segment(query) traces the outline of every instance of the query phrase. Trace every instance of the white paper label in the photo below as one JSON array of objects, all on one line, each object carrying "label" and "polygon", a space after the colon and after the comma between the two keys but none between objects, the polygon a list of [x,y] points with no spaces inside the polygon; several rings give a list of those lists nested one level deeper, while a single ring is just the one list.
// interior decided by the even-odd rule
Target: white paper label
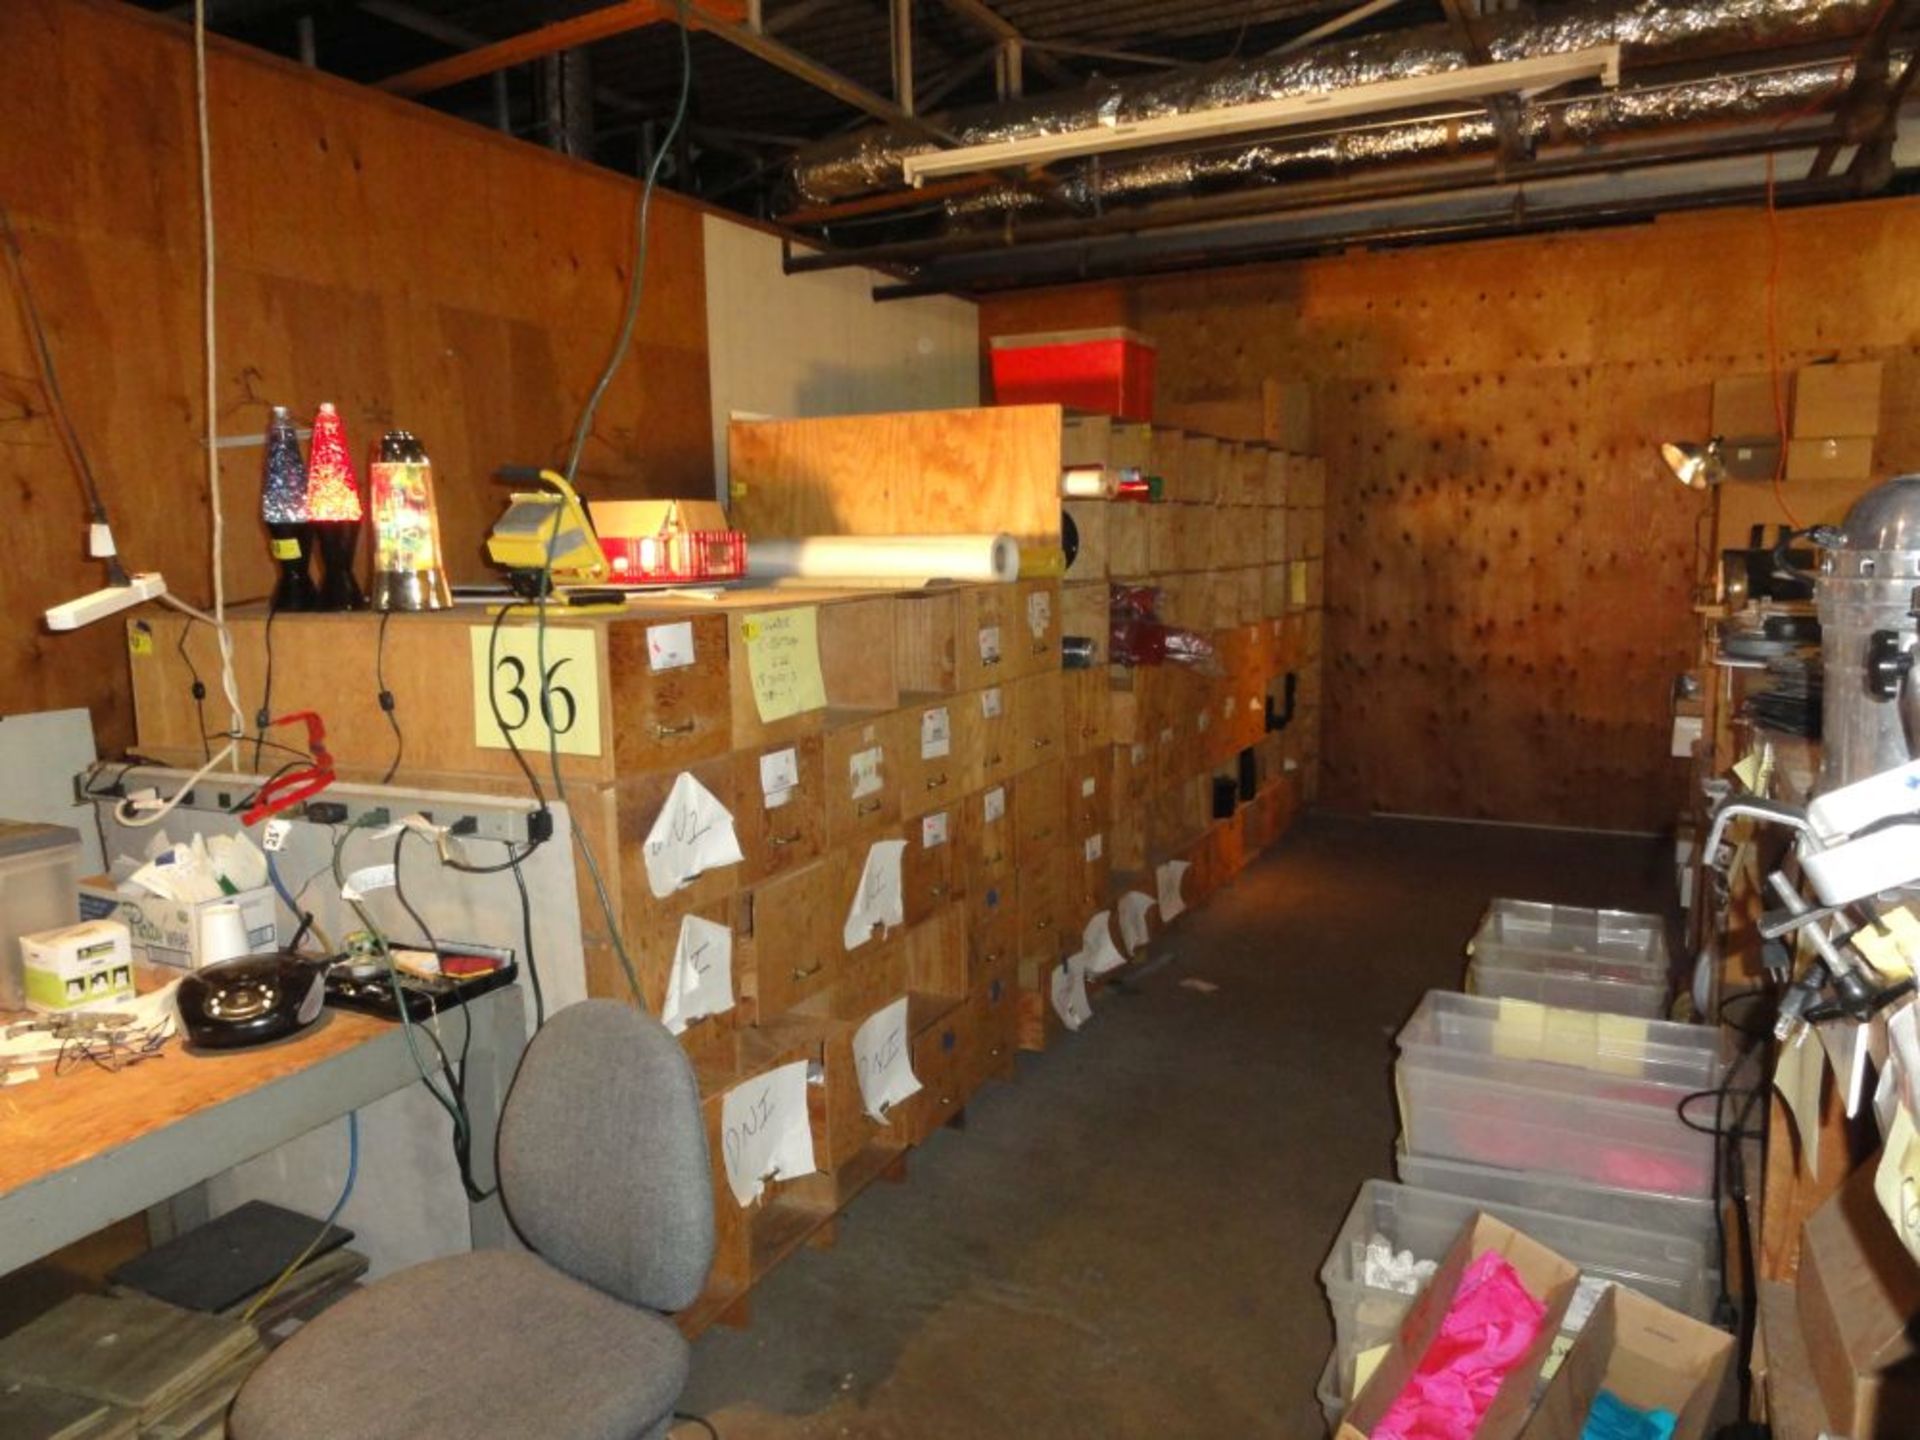
[{"label": "white paper label", "polygon": [[1080,793],[1083,798],[1092,798],[1096,792],[1096,776],[1085,776],[1081,782]]},{"label": "white paper label", "polygon": [[762,755],[759,762],[760,780],[765,808],[770,810],[786,805],[799,782],[796,750],[789,748]]},{"label": "white paper label", "polygon": [[849,760],[849,774],[851,797],[857,800],[879,792],[882,788],[881,768],[884,756],[882,747],[876,746],[853,753]]},{"label": "white paper label", "polygon": [[1002,713],[1002,695],[1000,687],[991,687],[981,691],[981,703],[983,716],[989,719],[998,718]]},{"label": "white paper label", "polygon": [[721,1130],[723,1160],[730,1188],[740,1206],[746,1207],[762,1194],[766,1181],[793,1179],[814,1173],[816,1168],[807,1103],[807,1061],[798,1060],[751,1079],[726,1093],[722,1103]]},{"label": "white paper label", "polygon": [[262,848],[268,853],[276,853],[282,850],[291,831],[291,821],[276,817],[265,821],[262,832]]},{"label": "white paper label", "polygon": [[987,790],[983,797],[983,813],[985,823],[992,824],[1002,819],[1006,809],[1006,798],[1004,788],[996,786]]},{"label": "white paper label", "polygon": [[993,665],[998,664],[1001,656],[1001,642],[999,626],[982,626],[978,633],[978,642],[980,657],[983,665]]},{"label": "white paper label", "polygon": [[693,665],[695,658],[692,622],[686,621],[647,627],[647,643],[650,669],[657,672]]},{"label": "white paper label", "polygon": [[947,813],[941,812],[924,817],[922,823],[922,849],[931,849],[945,844],[948,840],[949,826]]},{"label": "white paper label", "polygon": [[1097,862],[1103,854],[1103,836],[1097,833],[1087,838],[1084,844],[1084,858],[1087,863]]},{"label": "white paper label", "polygon": [[673,1034],[682,1034],[693,1020],[731,1010],[734,1003],[731,976],[732,933],[730,927],[691,914],[683,918],[661,1015],[662,1022]]},{"label": "white paper label", "polygon": [[902,996],[868,1017],[855,1032],[852,1043],[857,1078],[865,1111],[876,1122],[887,1123],[889,1110],[923,1088],[912,1071],[907,1026],[908,998]]},{"label": "white paper label", "polygon": [[951,734],[951,717],[947,706],[931,707],[922,713],[920,728],[921,755],[923,760],[945,758],[950,754]]},{"label": "white paper label", "polygon": [[1036,641],[1044,640],[1050,628],[1051,620],[1051,594],[1045,590],[1036,590],[1027,597],[1027,620],[1031,634]]}]

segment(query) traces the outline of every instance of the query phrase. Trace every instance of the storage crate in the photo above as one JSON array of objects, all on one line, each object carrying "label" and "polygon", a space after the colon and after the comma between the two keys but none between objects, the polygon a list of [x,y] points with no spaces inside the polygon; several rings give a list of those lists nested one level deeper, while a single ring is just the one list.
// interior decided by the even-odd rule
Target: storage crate
[{"label": "storage crate", "polygon": [[1612,1188],[1545,1172],[1513,1170],[1410,1153],[1403,1147],[1397,1157],[1396,1169],[1402,1184],[1467,1197],[1486,1204],[1515,1206],[1695,1241],[1702,1246],[1709,1272],[1718,1270],[1718,1238],[1711,1198]]},{"label": "storage crate", "polygon": [[1665,1015],[1669,990],[1669,964],[1662,920],[1658,916],[1496,898],[1469,944],[1468,988],[1476,994],[1520,998],[1562,1007],[1654,1017]]},{"label": "storage crate", "polygon": [[1412,1153],[1560,1174],[1618,1188],[1697,1196],[1712,1192],[1715,1138],[1682,1125],[1676,1108],[1685,1095],[1717,1086],[1723,1068],[1722,1039],[1716,1029],[1544,1006],[1522,1001],[1431,991],[1397,1037],[1396,1082],[1407,1145]]},{"label": "storage crate", "polygon": [[1477,1212],[1493,1216],[1579,1266],[1585,1276],[1625,1285],[1682,1313],[1705,1319],[1713,1302],[1704,1252],[1698,1241],[1375,1180],[1364,1182],[1319,1274],[1333,1315],[1338,1368],[1336,1379],[1342,1395],[1351,1395],[1356,1357],[1391,1341],[1415,1296],[1365,1285],[1360,1259],[1371,1236],[1380,1235],[1397,1251],[1410,1251],[1416,1260],[1438,1262]]}]

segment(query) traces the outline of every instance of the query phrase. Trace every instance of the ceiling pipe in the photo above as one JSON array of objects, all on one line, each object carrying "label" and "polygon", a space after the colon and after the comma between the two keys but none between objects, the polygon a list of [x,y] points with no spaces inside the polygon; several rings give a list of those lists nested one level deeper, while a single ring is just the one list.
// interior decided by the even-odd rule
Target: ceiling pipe
[{"label": "ceiling pipe", "polygon": [[[1384,80],[1434,74],[1467,67],[1473,59],[1455,28],[1442,24],[1319,45],[1290,54],[1186,68],[1169,74],[1101,83],[1035,100],[955,111],[940,120],[957,145],[986,144],[1335,90]],[[1480,41],[1493,61],[1526,59],[1618,43],[1632,66],[1757,51],[1861,32],[1880,8],[1879,0],[1596,0],[1538,15],[1529,12],[1487,17]],[[905,185],[900,162],[908,155],[938,148],[923,134],[895,125],[873,127],[804,150],[794,158],[789,180],[802,201],[820,204]]]}]

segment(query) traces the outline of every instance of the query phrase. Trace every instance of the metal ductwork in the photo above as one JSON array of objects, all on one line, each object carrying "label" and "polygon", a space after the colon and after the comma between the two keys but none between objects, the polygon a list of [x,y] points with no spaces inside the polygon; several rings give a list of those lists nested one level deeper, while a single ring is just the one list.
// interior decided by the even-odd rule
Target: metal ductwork
[{"label": "metal ductwork", "polygon": [[[1027,102],[953,112],[939,122],[963,146],[1008,141],[1458,70],[1476,62],[1457,29],[1433,26],[1318,47],[1287,55],[1198,67],[1146,78],[1101,83]],[[1548,12],[1488,17],[1480,24],[1487,59],[1504,62],[1619,44],[1629,71],[1857,36],[1883,8],[1877,0],[1611,0]],[[1085,208],[1181,192],[1288,179],[1358,164],[1395,163],[1491,151],[1502,139],[1490,115],[1471,115],[1342,130],[1306,139],[1173,154],[1123,163],[1084,162],[1056,167],[1055,199]],[[1851,78],[1846,61],[1828,62],[1633,88],[1602,96],[1521,105],[1514,114],[1515,137],[1526,147],[1551,142],[1588,143],[1607,136],[1692,124],[1717,124],[1789,115]],[[903,187],[902,159],[936,148],[919,132],[882,125],[802,151],[791,164],[792,187],[807,202],[824,203]],[[1026,188],[1003,184],[952,202],[957,215],[1001,214],[1045,202]]]}]

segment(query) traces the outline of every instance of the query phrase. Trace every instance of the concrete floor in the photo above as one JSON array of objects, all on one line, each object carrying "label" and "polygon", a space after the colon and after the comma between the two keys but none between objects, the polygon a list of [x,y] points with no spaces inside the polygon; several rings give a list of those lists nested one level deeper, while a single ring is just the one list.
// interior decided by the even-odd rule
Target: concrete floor
[{"label": "concrete floor", "polygon": [[[843,1217],[835,1249],[798,1254],[754,1293],[751,1329],[710,1332],[698,1342],[683,1409],[708,1416],[726,1439],[996,1440],[1000,1437],[1317,1437],[1324,1431],[1313,1389],[1333,1341],[1317,1271],[1361,1181],[1391,1174],[1396,1122],[1390,1075],[1393,1035],[1425,989],[1458,987],[1464,944],[1491,895],[1659,910],[1670,887],[1670,846],[1657,841],[1440,823],[1312,818],[1158,943],[1148,972],[1124,993],[1106,992],[1087,1028],[1042,1055],[1022,1055],[1016,1085],[990,1085],[970,1104],[965,1131],[943,1131],[910,1157],[908,1184],[872,1186]],[[1219,986],[1209,994],[1181,984],[1190,977]]]}]

